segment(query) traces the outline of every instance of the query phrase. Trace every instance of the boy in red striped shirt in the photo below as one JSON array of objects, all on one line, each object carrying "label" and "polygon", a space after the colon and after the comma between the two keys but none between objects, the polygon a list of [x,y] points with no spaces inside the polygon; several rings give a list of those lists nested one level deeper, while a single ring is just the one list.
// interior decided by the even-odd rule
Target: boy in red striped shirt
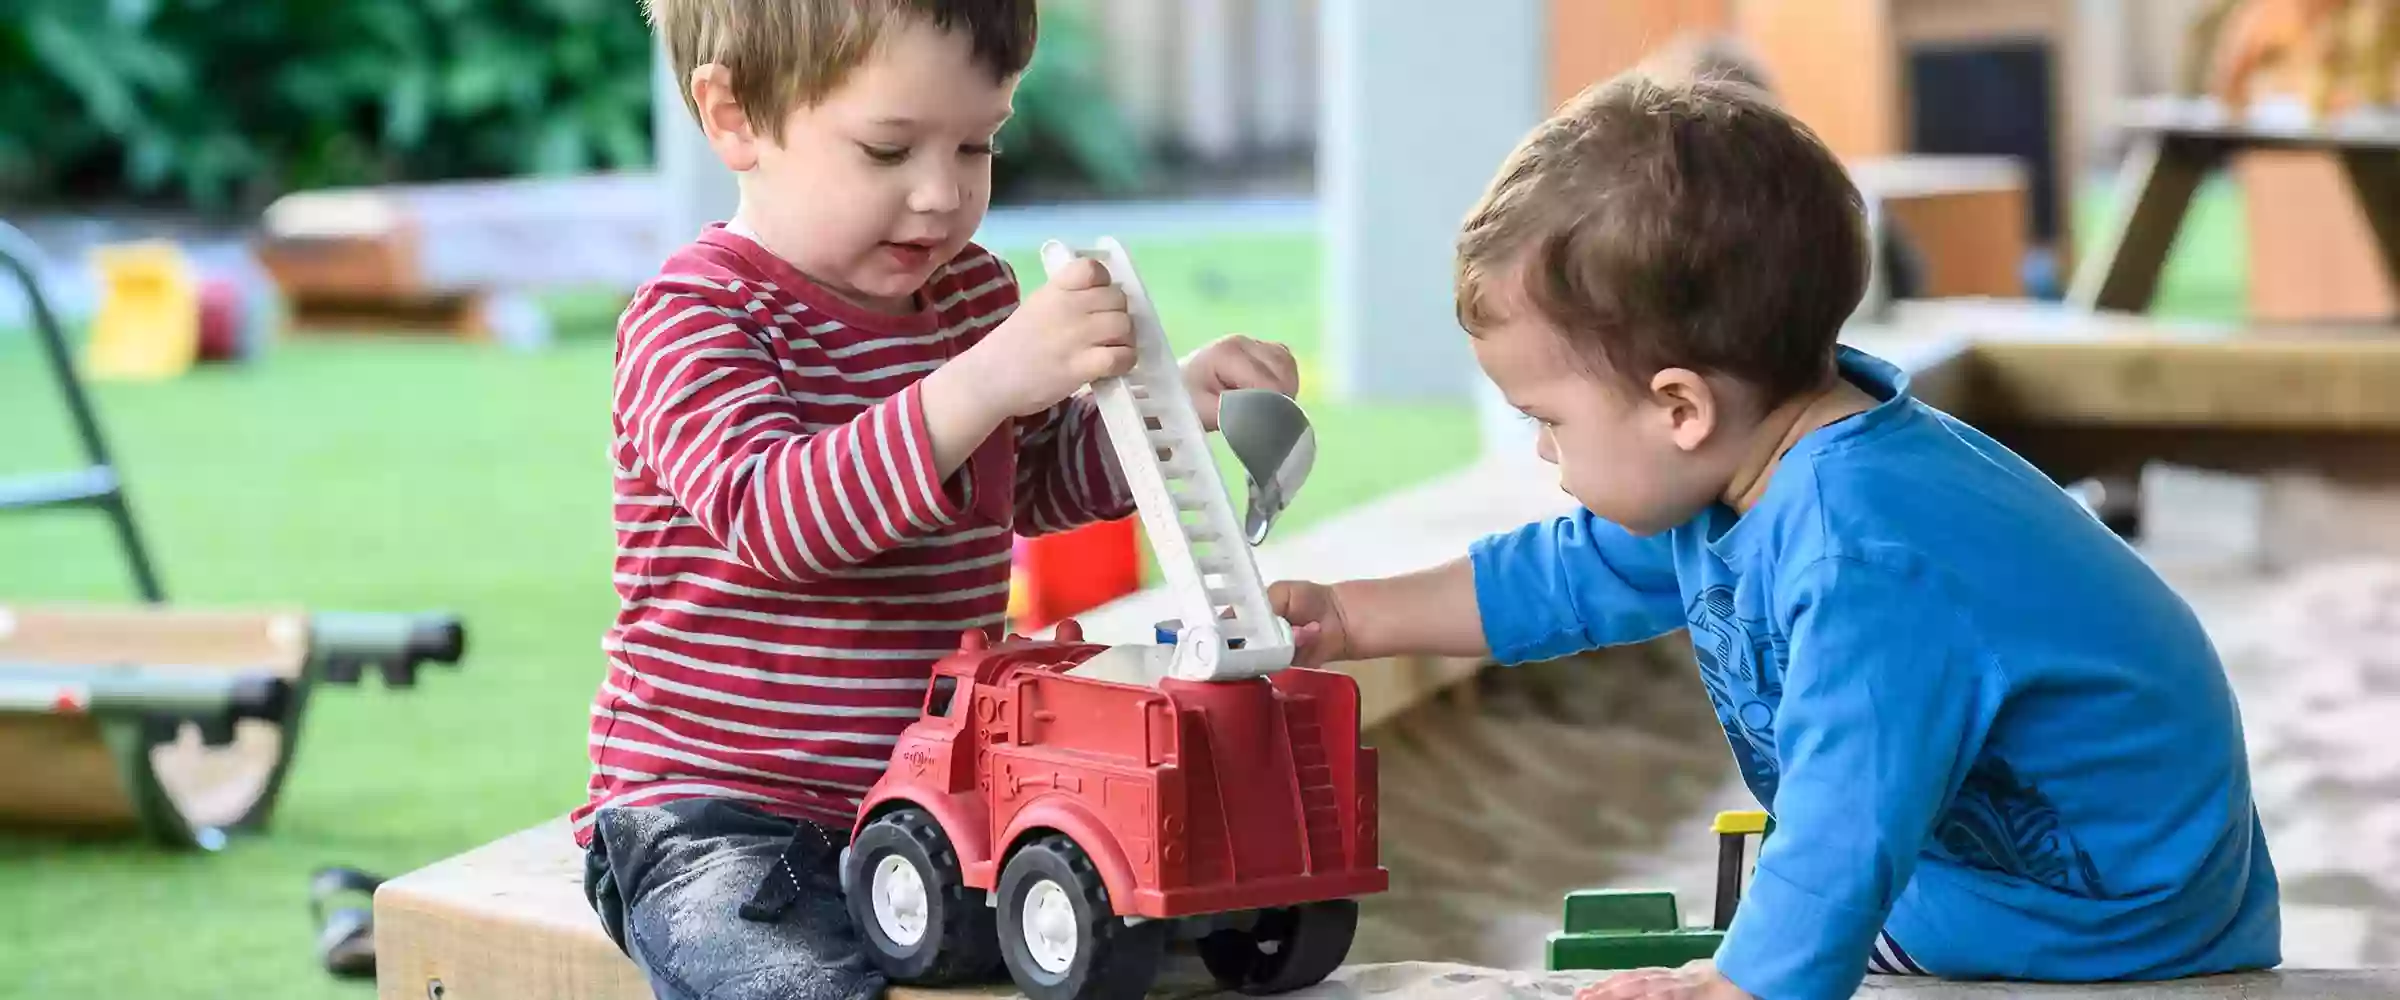
[{"label": "boy in red striped shirt", "polygon": [[[1022,300],[1008,264],[969,241],[988,204],[992,147],[1037,34],[1034,0],[649,0],[696,121],[741,185],[738,213],[674,253],[620,317],[613,414],[618,615],[602,643],[609,664],[592,708],[589,799],[573,816],[593,906],[662,998],[845,998],[882,991],[843,906],[835,863],[861,795],[884,770],[897,734],[919,715],[931,666],[966,630],[996,626],[1006,607],[1011,535],[1052,532],[1133,511],[1085,383],[1129,370],[1134,357],[1126,301],[1097,262],[1082,261]],[[1184,374],[1208,427],[1227,388],[1297,389],[1294,359],[1281,347],[1230,336],[1188,358]]]}]

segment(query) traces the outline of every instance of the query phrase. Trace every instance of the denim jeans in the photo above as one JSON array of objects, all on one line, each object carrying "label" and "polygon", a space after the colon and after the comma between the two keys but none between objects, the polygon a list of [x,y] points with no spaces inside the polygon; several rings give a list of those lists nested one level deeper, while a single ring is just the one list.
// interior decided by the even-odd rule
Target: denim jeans
[{"label": "denim jeans", "polygon": [[866,955],[841,894],[838,867],[843,832],[789,820],[725,799],[688,799],[655,806],[604,809],[597,814],[585,872],[585,891],[610,936],[637,963],[659,1000],[872,1000],[882,994],[886,981]]}]

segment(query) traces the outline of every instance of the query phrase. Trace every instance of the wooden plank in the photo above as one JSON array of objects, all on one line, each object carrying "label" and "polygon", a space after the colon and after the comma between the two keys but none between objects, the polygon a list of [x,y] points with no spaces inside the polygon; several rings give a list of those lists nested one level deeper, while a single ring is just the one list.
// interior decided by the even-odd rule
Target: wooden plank
[{"label": "wooden plank", "polygon": [[0,770],[0,826],[30,825],[48,829],[121,833],[138,826],[133,797],[95,718],[79,715],[0,715],[0,761],[11,762]]},{"label": "wooden plank", "polygon": [[306,665],[310,628],[305,612],[285,610],[234,612],[194,609],[61,604],[16,606],[0,605],[0,659],[39,663],[82,665],[138,664],[149,666],[225,667],[249,670],[268,669],[288,677],[298,677]]},{"label": "wooden plank", "polygon": [[[561,817],[387,881],[374,896],[379,999],[392,1000],[650,1000],[652,992],[635,964],[608,938],[582,891],[582,851],[574,845],[568,822]],[[1005,982],[952,989],[893,987],[885,995],[892,1000],[1018,996],[1012,984]],[[1164,969],[1155,997],[1176,997],[1215,992],[1195,983],[1195,972],[1186,962]]]},{"label": "wooden plank", "polygon": [[[374,896],[379,1000],[650,1000],[652,994],[634,964],[608,940],[581,894],[580,858],[562,819],[534,827],[386,882]],[[1434,961],[1346,966],[1323,984],[1289,994],[1296,1000],[1389,995],[1454,1000],[1554,1000],[1604,976],[1592,971],[1540,972],[1478,968]],[[2395,971],[2286,971],[2143,985],[2109,994],[2129,998],[2308,996],[2336,1000],[2389,996]],[[1990,995],[1985,986],[1870,976],[1861,996],[1938,1000]],[[1172,961],[1153,997],[1201,998],[1225,995],[1197,981],[1189,960]],[[889,989],[891,1000],[1016,996],[1014,989],[1002,984],[957,990]],[[2066,998],[2093,995],[2089,987],[2008,984],[2007,995]]]},{"label": "wooden plank", "polygon": [[2155,294],[2158,278],[2197,188],[2221,156],[2220,147],[2208,142],[2160,135],[2136,136],[2121,174],[2114,220],[2095,239],[2093,251],[2077,268],[2066,298],[2082,308],[2127,311],[2145,311]]},{"label": "wooden plank", "polygon": [[1880,205],[1890,223],[1906,236],[1925,264],[1924,284],[1917,297],[1996,296],[2017,297],[2023,294],[2022,261],[2029,242],[2027,172],[2019,162],[2009,157],[1918,154],[1849,158],[1844,165],[1864,198]]},{"label": "wooden plank", "polygon": [[2205,341],[2125,338],[2100,341],[1985,341],[1975,345],[1972,419],[1981,422],[2233,430],[2400,430],[2400,342],[2333,338]]},{"label": "wooden plank", "polygon": [[[87,715],[9,715],[0,715],[0,759],[27,765],[0,769],[0,827],[46,831],[135,832],[144,822],[137,803],[147,789],[128,783],[144,781],[141,762],[123,762],[105,738],[100,720]],[[186,727],[176,740],[147,749],[148,776],[190,828],[229,828],[243,821],[271,788],[283,747],[281,729],[260,720],[241,720],[234,742],[221,747],[206,746],[192,727]]]},{"label": "wooden plank", "polygon": [[593,1000],[649,1000],[653,995],[636,966],[609,940],[582,894],[580,858],[562,818],[385,882],[374,895],[378,991],[381,1000],[534,1000],[541,998]]},{"label": "wooden plank", "polygon": [[[103,738],[100,721],[84,716],[0,717],[0,760],[38,761],[40,765],[0,776],[0,825],[48,829],[131,829],[139,818],[138,799],[159,793],[193,827],[229,827],[245,819],[272,789],[284,764],[285,733],[278,723],[246,718],[235,725],[233,743],[208,747],[189,726],[175,740],[146,750],[142,759],[121,761]],[[234,612],[202,609],[64,605],[0,606],[0,660],[39,664],[265,671],[301,682],[309,660],[309,616],[299,611]]]},{"label": "wooden plank", "polygon": [[409,336],[441,335],[473,340],[488,339],[494,330],[487,314],[492,298],[480,292],[444,293],[400,294],[376,298],[348,296],[292,296],[289,300],[289,328],[295,335],[386,335]]},{"label": "wooden plank", "polygon": [[1924,297],[1995,296],[2014,297],[2024,295],[2023,262],[2029,246],[2028,199],[2023,187],[2011,190],[1962,192],[1885,199],[1884,208],[1889,218],[1919,254],[1924,264],[1923,284],[1917,293]]},{"label": "wooden plank", "polygon": [[2352,484],[2400,485],[2400,433],[2313,428],[2231,429],[2200,426],[2173,427],[2101,426],[2074,424],[2022,424],[2002,420],[1976,421],[1976,426],[2061,483],[2118,473],[2154,462],[2226,473],[2271,475],[2306,472]]},{"label": "wooden plank", "polygon": [[2232,169],[2242,194],[2244,227],[2248,235],[2247,271],[2248,319],[2257,324],[2344,321],[2388,321],[2400,313],[2400,296],[2376,246],[2376,240],[2336,154],[2318,150],[2253,150],[2236,155]]},{"label": "wooden plank", "polygon": [[2126,102],[2115,122],[2131,136],[2204,139],[2251,148],[2308,149],[2382,148],[2400,150],[2400,114],[2374,110],[2338,111],[2323,121],[2311,121],[2297,99],[2264,97],[2254,102],[2248,114],[2237,119],[2211,97],[2157,96]]}]

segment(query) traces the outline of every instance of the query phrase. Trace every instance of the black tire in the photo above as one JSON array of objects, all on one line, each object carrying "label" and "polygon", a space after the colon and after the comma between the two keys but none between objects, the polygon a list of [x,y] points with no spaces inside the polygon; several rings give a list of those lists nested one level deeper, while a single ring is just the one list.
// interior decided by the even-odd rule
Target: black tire
[{"label": "black tire", "polygon": [[[1065,836],[1050,835],[1030,843],[1009,859],[1001,874],[998,928],[1002,956],[1016,985],[1031,1000],[1122,1000],[1144,996],[1157,976],[1165,948],[1167,923],[1153,920],[1129,925],[1113,912],[1102,879],[1086,853]],[[1025,926],[1029,900],[1046,885],[1056,887],[1071,910],[1072,950],[1061,969],[1049,967],[1036,957]]]},{"label": "black tire", "polygon": [[[849,849],[844,875],[847,906],[871,959],[893,982],[928,985],[954,984],[994,976],[1000,967],[992,912],[975,891],[964,885],[957,856],[948,838],[929,814],[919,808],[904,808],[877,818],[862,830]],[[905,925],[916,928],[915,937],[895,933],[878,912],[876,879],[887,858],[911,868],[922,889],[923,912]]]},{"label": "black tire", "polygon": [[1252,928],[1219,930],[1201,938],[1197,947],[1206,967],[1222,987],[1250,995],[1283,993],[1316,984],[1334,972],[1345,961],[1355,934],[1359,911],[1356,900],[1341,899],[1263,911]]}]

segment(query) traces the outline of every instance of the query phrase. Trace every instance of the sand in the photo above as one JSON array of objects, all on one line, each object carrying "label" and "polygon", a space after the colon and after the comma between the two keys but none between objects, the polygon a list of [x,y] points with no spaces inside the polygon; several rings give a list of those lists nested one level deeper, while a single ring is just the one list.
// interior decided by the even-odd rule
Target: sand
[{"label": "sand", "polygon": [[[1708,920],[1717,848],[1706,824],[1717,809],[1757,808],[1739,782],[1682,641],[1674,639],[1549,664],[1490,670],[1460,696],[1423,705],[1371,735],[1383,753],[1384,849],[1394,888],[1365,903],[1353,962],[1455,962],[1508,970],[1539,970],[1543,935],[1558,926],[1562,894],[1579,886],[1652,887],[1676,890],[1687,924]],[[2352,494],[2335,504],[2268,499],[2218,479],[2171,480],[2149,486],[2145,520],[2156,542],[2144,550],[2201,614],[2224,655],[2241,704],[2259,805],[2284,884],[2286,968],[2349,969],[2400,961],[2400,545],[2345,545],[2324,526],[2330,511],[2380,537],[2379,525],[2400,525],[2400,494]]]},{"label": "sand", "polygon": [[2363,559],[2323,564],[2280,575],[2264,585],[2250,607],[2211,622],[2240,692],[2257,799],[2280,876],[2287,920],[2287,961],[2329,967],[2400,964],[2400,604],[2400,560]]},{"label": "sand", "polygon": [[[1371,734],[1381,758],[1383,860],[1392,873],[1392,890],[1364,902],[1353,961],[1444,961],[1511,969],[1540,969],[1544,934],[1558,926],[1563,893],[1572,888],[1612,884],[1673,850],[1672,838],[1711,842],[1705,826],[1734,772],[1686,646],[1679,639],[1525,667],[1486,670],[1474,685],[1446,699],[1420,706]],[[1713,873],[1713,852],[1684,904],[1705,906]]]}]

